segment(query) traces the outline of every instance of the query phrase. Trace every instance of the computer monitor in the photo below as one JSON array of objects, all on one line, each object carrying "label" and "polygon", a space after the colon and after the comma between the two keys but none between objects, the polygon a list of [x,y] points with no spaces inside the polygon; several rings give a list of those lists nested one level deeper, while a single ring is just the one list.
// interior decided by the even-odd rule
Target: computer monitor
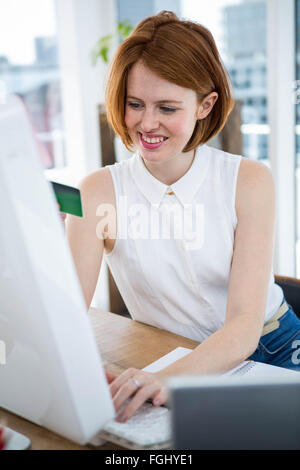
[{"label": "computer monitor", "polygon": [[17,95],[8,95],[5,104],[0,104],[0,336],[1,347],[0,376],[0,406],[37,424],[45,427],[80,444],[88,443],[115,414],[101,359],[88,317],[82,292],[69,247],[65,236],[51,185],[45,178],[30,124],[23,103]]}]

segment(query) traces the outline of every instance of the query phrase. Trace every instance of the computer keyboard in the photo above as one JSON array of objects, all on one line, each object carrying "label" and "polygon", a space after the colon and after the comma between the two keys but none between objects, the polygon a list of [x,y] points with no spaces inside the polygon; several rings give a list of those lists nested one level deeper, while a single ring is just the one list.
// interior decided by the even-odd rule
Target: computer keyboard
[{"label": "computer keyboard", "polygon": [[99,437],[131,449],[152,449],[171,448],[171,413],[169,409],[163,406],[155,407],[149,403],[145,403],[140,408],[126,423],[118,423],[115,419],[107,423],[99,435]]}]

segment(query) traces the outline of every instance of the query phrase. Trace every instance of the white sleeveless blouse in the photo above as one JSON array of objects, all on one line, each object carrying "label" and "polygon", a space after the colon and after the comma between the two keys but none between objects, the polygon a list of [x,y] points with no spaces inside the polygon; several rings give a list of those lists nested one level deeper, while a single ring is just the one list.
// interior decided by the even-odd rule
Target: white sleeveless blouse
[{"label": "white sleeveless blouse", "polygon": [[[238,171],[242,156],[230,154],[206,145],[201,145],[197,149],[193,163],[185,175],[169,187],[154,177],[147,169],[138,152],[127,160],[107,166],[111,173],[115,190],[117,218],[117,236],[113,250],[104,256],[128,310],[133,319],[189,338],[200,342],[216,331],[224,324],[235,231],[237,220],[235,209],[235,197]],[[269,282],[265,320],[269,320],[279,307],[283,299],[283,291],[274,281],[273,271]]]}]

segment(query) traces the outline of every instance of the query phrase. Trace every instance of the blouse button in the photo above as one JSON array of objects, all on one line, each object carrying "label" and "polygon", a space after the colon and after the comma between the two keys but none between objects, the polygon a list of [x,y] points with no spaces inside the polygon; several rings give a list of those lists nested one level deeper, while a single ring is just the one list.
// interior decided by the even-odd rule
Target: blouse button
[{"label": "blouse button", "polygon": [[174,192],[173,192],[171,187],[168,187],[167,190],[167,194],[170,195],[174,195]]}]

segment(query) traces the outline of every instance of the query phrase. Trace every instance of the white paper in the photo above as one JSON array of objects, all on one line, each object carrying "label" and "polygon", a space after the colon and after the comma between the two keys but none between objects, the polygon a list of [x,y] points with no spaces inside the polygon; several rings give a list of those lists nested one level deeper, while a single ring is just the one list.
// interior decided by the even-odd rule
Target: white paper
[{"label": "white paper", "polygon": [[175,349],[163,356],[159,359],[149,364],[149,365],[142,369],[144,371],[153,373],[163,369],[177,360],[185,356],[191,352],[193,350],[186,348],[182,347],[178,347]]},{"label": "white paper", "polygon": [[[262,363],[257,362],[253,361],[244,361],[237,366],[221,375],[234,375],[238,372],[238,375],[263,376],[284,376],[296,374],[299,374],[299,372],[284,368]],[[178,347],[173,350],[159,359],[151,363],[142,370],[148,372],[156,372],[163,369],[177,360],[189,354],[192,350],[188,348]],[[249,364],[253,367],[244,367]]]}]

